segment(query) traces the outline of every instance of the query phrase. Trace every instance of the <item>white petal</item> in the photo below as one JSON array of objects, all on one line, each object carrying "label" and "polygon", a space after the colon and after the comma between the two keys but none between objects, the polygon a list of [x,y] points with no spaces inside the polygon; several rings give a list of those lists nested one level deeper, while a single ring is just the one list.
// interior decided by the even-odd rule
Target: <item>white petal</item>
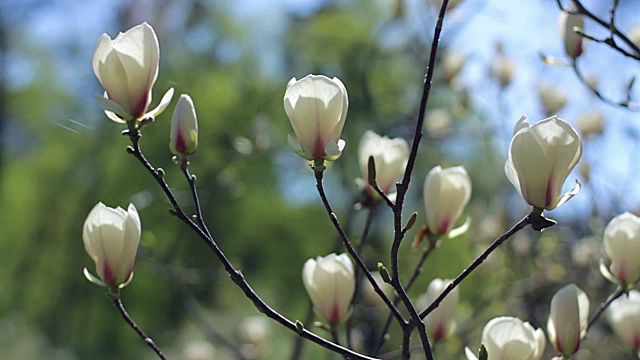
[{"label": "white petal", "polygon": [[119,115],[115,117],[120,120],[116,122],[126,122],[124,119],[128,118],[128,113],[117,103],[107,98],[105,92],[105,96],[94,95],[94,99],[102,109],[106,112],[110,112]]},{"label": "white petal", "polygon": [[171,101],[174,94],[174,88],[170,88],[162,97],[160,102],[157,107],[152,110],[148,112],[144,115],[144,118],[154,118],[160,115],[169,105]]}]

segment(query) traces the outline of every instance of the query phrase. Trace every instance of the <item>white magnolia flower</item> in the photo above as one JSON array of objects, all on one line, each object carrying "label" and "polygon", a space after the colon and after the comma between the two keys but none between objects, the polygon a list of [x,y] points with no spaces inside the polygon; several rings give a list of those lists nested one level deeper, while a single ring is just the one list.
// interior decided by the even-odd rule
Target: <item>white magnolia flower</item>
[{"label": "white magnolia flower", "polygon": [[344,254],[339,255],[331,254],[325,257],[318,257],[315,259],[310,259],[305,262],[302,273],[303,281],[306,290],[310,297],[317,315],[330,324],[336,324],[345,321],[350,315],[350,306],[355,290],[355,281],[353,265],[348,255]]},{"label": "white magnolia flower", "polygon": [[348,96],[345,87],[338,78],[331,79],[322,75],[309,75],[300,80],[291,79],[284,95],[284,108],[296,135],[297,141],[290,136],[288,140],[291,147],[297,154],[308,160],[322,159],[331,160],[336,160],[341,154],[346,142],[340,139],[348,108]]},{"label": "white magnolia flower", "polygon": [[607,319],[617,336],[621,339],[623,343],[635,352],[640,351],[640,292],[636,290],[630,290],[627,297],[624,295],[611,303],[607,310]]},{"label": "white magnolia flower", "polygon": [[509,154],[505,167],[506,176],[527,203],[539,209],[551,210],[561,205],[579,192],[581,186],[577,186],[571,191],[562,195],[562,186],[565,180],[580,158],[582,151],[582,142],[575,130],[567,123],[555,116],[543,120],[532,126],[527,122],[526,116],[522,116],[516,124],[513,137],[509,147]]},{"label": "white magnolia flower", "polygon": [[[540,360],[546,344],[544,333],[541,329],[534,329],[529,323],[513,317],[498,317],[489,321],[485,326],[482,333],[482,343],[486,348],[488,356],[488,360],[504,360],[508,359],[529,360]],[[468,347],[464,350],[468,360],[478,360],[475,354]]]},{"label": "white magnolia flower", "polygon": [[376,175],[376,182],[385,194],[389,194],[397,178],[404,173],[408,159],[410,150],[407,141],[402,138],[397,138],[391,139],[386,136],[381,136],[369,130],[364,133],[359,146],[359,163],[364,180],[364,190],[370,196],[374,196],[375,192],[368,183],[368,166],[369,158],[373,157],[375,165]]},{"label": "white magnolia flower", "polygon": [[554,345],[555,349],[565,356],[569,356],[578,351],[582,339],[586,333],[588,322],[589,304],[589,300],[586,293],[574,284],[570,284],[560,289],[553,297],[550,306],[550,312],[547,325],[547,329],[550,342]]},{"label": "white magnolia flower", "polygon": [[123,123],[129,121],[155,117],[165,110],[171,100],[173,93],[173,89],[168,90],[157,107],[147,113],[147,109],[152,99],[152,89],[158,75],[159,59],[159,47],[156,35],[152,27],[145,22],[130,29],[124,33],[120,33],[115,39],[111,39],[108,34],[102,34],[97,41],[93,55],[93,68],[95,73],[105,90],[105,97],[96,97],[97,102],[105,111],[108,117],[114,121]]},{"label": "white magnolia flower", "polygon": [[428,230],[430,233],[442,235],[449,233],[462,213],[469,201],[471,196],[471,181],[464,167],[460,166],[444,169],[439,166],[435,166],[428,174],[425,180],[424,189],[424,195],[425,211]]},{"label": "white magnolia flower", "polygon": [[106,206],[102,203],[98,203],[91,211],[85,221],[83,229],[83,238],[85,249],[94,262],[99,279],[94,276],[85,268],[84,273],[88,280],[102,286],[110,286],[123,287],[132,280],[135,259],[141,235],[141,223],[137,210],[131,203],[126,211],[119,207],[114,209]]},{"label": "white magnolia flower", "polygon": [[605,252],[611,261],[611,266],[607,269],[602,261],[600,270],[607,279],[625,285],[636,284],[640,279],[640,218],[630,213],[626,212],[613,218],[605,228],[604,237]]},{"label": "white magnolia flower", "polygon": [[[456,309],[459,301],[459,287],[455,287],[443,300],[438,307],[433,310],[425,319],[425,324],[428,332],[435,341],[440,341],[455,332],[456,325],[455,318]],[[420,307],[426,308],[441,294],[452,281],[436,278],[430,282],[426,292],[418,301]]]}]

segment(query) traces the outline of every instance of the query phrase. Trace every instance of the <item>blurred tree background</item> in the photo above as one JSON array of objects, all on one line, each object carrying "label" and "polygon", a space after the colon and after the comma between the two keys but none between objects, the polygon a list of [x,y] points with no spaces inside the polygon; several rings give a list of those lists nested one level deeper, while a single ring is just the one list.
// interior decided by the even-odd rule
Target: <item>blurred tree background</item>
[{"label": "blurred tree background", "polygon": [[[145,20],[155,28],[160,42],[161,60],[155,100],[170,87],[192,96],[199,117],[200,147],[190,166],[197,176],[204,216],[221,247],[266,302],[291,320],[299,319],[324,337],[323,330],[311,327],[310,306],[300,278],[305,259],[343,250],[315,190],[312,171],[285,143],[291,129],[281,102],[288,79],[312,73],[340,77],[349,92],[350,107],[343,135],[348,148],[326,173],[328,195],[353,241],[359,239],[368,211],[353,209],[360,196],[353,180],[360,177],[356,147],[364,130],[408,139],[412,137],[438,0],[258,1],[154,1],[88,2],[8,1],[1,6],[0,28],[2,72],[0,115],[0,358],[13,359],[153,359],[153,354],[121,320],[102,290],[83,279],[82,268],[94,268],[82,245],[81,228],[87,213],[99,200],[112,207],[136,204],[144,228],[133,281],[123,292],[123,300],[133,318],[172,359],[284,359],[291,356],[297,337],[259,314],[196,236],[168,214],[169,204],[151,177],[125,150],[128,139],[119,133],[124,128],[108,120],[91,98],[102,91],[90,68],[93,43],[103,31],[113,36]],[[409,293],[416,300],[434,277],[453,278],[495,238],[528,212],[502,174],[513,123],[523,111],[534,121],[556,112],[585,133],[590,120],[607,120],[606,127],[589,133],[578,176],[586,185],[582,194],[550,215],[561,224],[541,234],[525,230],[497,252],[461,286],[457,334],[435,347],[437,359],[462,358],[464,346],[476,348],[485,322],[498,315],[518,316],[538,327],[545,327],[550,297],[563,285],[574,281],[589,294],[594,309],[614,288],[597,273],[603,225],[620,211],[634,211],[638,204],[637,163],[632,161],[638,135],[635,114],[598,103],[573,77],[569,69],[548,67],[540,62],[537,50],[562,56],[560,37],[533,36],[530,28],[505,30],[501,17],[518,16],[511,7],[471,0],[452,2],[437,63],[436,78],[427,116],[426,131],[404,214],[418,211],[423,222],[422,187],[425,175],[434,165],[465,165],[472,179],[474,193],[467,214],[473,219],[472,230],[464,236],[444,243],[426,263],[423,275]],[[172,160],[168,147],[171,106],[154,124],[143,129],[142,149],[153,164],[165,169],[166,179],[185,208],[192,209],[187,185]],[[360,350],[367,352],[374,346],[387,312],[364,300],[364,291],[358,291],[353,323]],[[378,261],[388,264],[392,218],[388,208],[378,207],[363,256],[373,270]],[[625,350],[602,319],[585,344],[602,358],[623,358]],[[420,255],[409,246],[419,229],[410,230],[401,251],[401,273],[408,277]],[[555,29],[558,10],[553,0],[533,2],[548,18],[536,27]],[[302,349],[303,358],[339,358],[309,342]],[[590,60],[597,69],[608,59],[607,48],[593,46]],[[398,349],[400,332],[394,328],[384,351]],[[520,47],[525,33],[538,48]],[[614,80],[626,77],[625,70],[610,71]],[[544,98],[566,103],[550,109]],[[495,24],[478,30],[483,21]],[[638,6],[621,2],[632,11]],[[606,5],[596,9],[606,15]]]}]

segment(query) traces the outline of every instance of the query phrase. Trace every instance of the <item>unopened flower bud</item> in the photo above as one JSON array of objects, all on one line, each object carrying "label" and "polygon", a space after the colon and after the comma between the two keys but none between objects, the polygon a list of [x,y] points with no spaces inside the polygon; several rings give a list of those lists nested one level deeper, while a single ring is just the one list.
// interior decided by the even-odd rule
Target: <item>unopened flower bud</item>
[{"label": "unopened flower bud", "polygon": [[566,357],[570,356],[578,351],[582,339],[586,333],[588,321],[589,303],[587,295],[578,287],[574,284],[570,284],[560,289],[553,297],[550,306],[550,312],[547,325],[547,329],[550,341],[557,351]]},{"label": "unopened flower bud", "polygon": [[172,119],[170,137],[170,149],[172,153],[178,156],[194,154],[197,150],[198,144],[198,123],[194,105],[192,100],[189,95],[183,94],[180,97],[174,111]]},{"label": "unopened flower bud", "polygon": [[[425,319],[425,323],[428,333],[435,341],[439,341],[454,333],[456,328],[455,315],[459,299],[459,288],[455,287],[443,300],[438,307],[429,313]],[[427,308],[447,287],[453,281],[436,278],[429,285],[426,292],[418,301],[421,307]]]},{"label": "unopened flower bud", "polygon": [[494,78],[498,80],[500,84],[503,88],[511,84],[513,76],[515,72],[517,65],[515,61],[505,55],[499,54],[493,61],[490,66],[490,75]]},{"label": "unopened flower bud", "polygon": [[330,324],[335,324],[343,322],[350,316],[351,311],[350,306],[355,290],[355,281],[353,265],[348,255],[344,254],[339,255],[331,254],[325,257],[318,257],[315,259],[310,259],[305,262],[302,273],[304,286],[314,306],[314,310],[319,317]]},{"label": "unopened flower bud", "polygon": [[551,210],[561,205],[579,192],[581,186],[577,186],[571,191],[562,195],[562,185],[569,174],[579,160],[582,153],[582,143],[580,138],[571,126],[556,116],[545,119],[532,126],[527,122],[526,116],[522,116],[516,124],[513,137],[509,147],[509,153],[505,168],[506,176],[527,203],[539,209]]},{"label": "unopened flower bud", "polygon": [[569,13],[576,10],[575,6],[572,4],[567,7],[566,11],[561,12],[559,20],[559,29],[563,43],[564,43],[565,51],[569,57],[575,60],[577,58],[583,53],[584,45],[584,39],[582,35],[578,34],[575,30],[584,30],[584,19],[582,15]]},{"label": "unopened flower bud", "polygon": [[91,211],[85,221],[83,229],[83,238],[85,249],[94,262],[99,279],[94,276],[85,268],[84,273],[88,280],[102,286],[113,287],[125,287],[132,279],[135,260],[141,234],[141,223],[137,210],[131,203],[126,211],[119,207],[114,209],[106,206],[102,203],[98,203]]},{"label": "unopened flower bud", "polygon": [[445,108],[436,108],[427,112],[425,120],[424,126],[430,136],[438,138],[443,137],[450,133],[453,120],[450,111]]},{"label": "unopened flower bud", "polygon": [[342,82],[337,78],[331,79],[322,75],[309,75],[300,80],[291,79],[284,95],[284,108],[296,135],[297,141],[290,136],[288,140],[290,147],[299,155],[308,160],[315,160],[319,159],[334,160],[340,157],[345,144],[340,138],[346,117],[349,103],[347,92]]},{"label": "unopened flower bud", "polygon": [[447,82],[451,82],[461,71],[465,64],[466,60],[466,56],[460,52],[452,51],[448,51],[445,56],[443,66],[443,71],[444,77]]},{"label": "unopened flower bud", "polygon": [[603,114],[597,111],[591,111],[586,113],[581,114],[577,119],[577,125],[582,135],[586,138],[602,134],[604,126],[604,118]]},{"label": "unopened flower bud", "polygon": [[567,104],[568,98],[565,92],[562,88],[556,86],[544,85],[540,85],[537,90],[539,99],[545,114],[550,116],[556,113],[562,109]]}]

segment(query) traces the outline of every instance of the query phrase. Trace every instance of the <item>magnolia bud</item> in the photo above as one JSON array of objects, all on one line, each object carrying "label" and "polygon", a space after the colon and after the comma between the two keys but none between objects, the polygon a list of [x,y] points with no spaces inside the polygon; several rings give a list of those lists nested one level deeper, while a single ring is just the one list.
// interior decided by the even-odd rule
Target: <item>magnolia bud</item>
[{"label": "magnolia bud", "polygon": [[350,306],[355,290],[355,281],[353,265],[348,255],[344,254],[339,255],[331,254],[325,257],[318,257],[315,259],[310,259],[305,262],[302,273],[304,286],[313,304],[316,314],[325,321],[331,324],[336,324],[345,321],[350,315]]},{"label": "magnolia bud", "polygon": [[577,119],[577,125],[583,137],[587,138],[598,135],[602,134],[604,127],[604,117],[602,113],[595,111],[585,113],[581,114]]},{"label": "magnolia bud", "polygon": [[575,11],[575,6],[571,5],[567,7],[567,11],[561,12],[559,20],[559,29],[561,36],[567,55],[573,59],[575,59],[582,54],[584,46],[584,40],[582,35],[578,34],[575,30],[577,29],[584,30],[584,20],[582,15],[578,14],[570,14]]},{"label": "magnolia bud", "polygon": [[290,80],[284,96],[284,107],[298,140],[294,140],[289,134],[288,140],[290,147],[299,155],[308,160],[324,159],[329,160],[335,160],[340,157],[345,144],[340,138],[345,121],[348,108],[348,96],[345,88],[341,81],[337,78],[330,79],[322,75],[309,75],[298,81],[294,77]]},{"label": "magnolia bud", "polygon": [[[410,150],[406,140],[399,138],[390,139],[386,136],[381,136],[372,131],[366,131],[363,136],[360,142],[358,154],[360,167],[364,178],[368,179],[368,161],[369,157],[373,157],[375,163],[376,175],[375,179],[377,184],[382,190],[386,194],[390,193],[397,177],[404,173],[408,159]],[[375,192],[367,182],[363,188],[368,196],[374,196]]]},{"label": "magnolia bud", "polygon": [[117,122],[126,122],[134,120],[140,120],[157,116],[168,106],[173,94],[173,89],[168,90],[157,107],[148,113],[147,109],[152,99],[152,89],[158,75],[159,59],[159,49],[158,40],[152,27],[145,22],[130,29],[124,33],[120,33],[113,41],[107,34],[102,34],[96,44],[93,56],[93,68],[95,73],[105,90],[105,97],[95,97],[99,104],[105,111],[108,117]]},{"label": "magnolia bud", "polygon": [[450,133],[453,120],[450,111],[445,108],[436,108],[427,112],[425,120],[424,126],[430,136],[438,138],[443,137]]},{"label": "magnolia bud", "polygon": [[194,340],[187,343],[183,351],[182,358],[186,360],[207,360],[216,359],[215,355],[216,351],[215,347],[210,343],[206,341],[202,340]]},{"label": "magnolia bud", "polygon": [[[489,360],[496,359],[540,360],[546,344],[544,333],[541,329],[534,329],[528,322],[524,322],[517,318],[511,317],[498,317],[489,321],[485,326],[482,333],[482,342],[486,348]],[[465,353],[468,360],[479,360],[469,348],[465,348]]]},{"label": "magnolia bud", "polygon": [[640,292],[636,290],[630,290],[627,296],[624,295],[611,303],[607,310],[607,319],[617,336],[621,339],[623,343],[635,352],[640,351]]},{"label": "magnolia bud", "polygon": [[507,177],[527,203],[539,209],[551,210],[561,205],[579,192],[581,186],[577,186],[571,191],[562,195],[562,186],[565,180],[580,158],[582,151],[582,141],[574,129],[564,121],[555,116],[543,120],[532,126],[527,122],[526,116],[522,116],[515,125],[514,136],[510,144],[508,158],[505,164],[505,172]]},{"label": "magnolia bud", "polygon": [[170,137],[170,149],[173,154],[178,155],[192,155],[197,151],[198,141],[198,127],[197,118],[193,102],[189,95],[183,94],[180,97],[174,111],[172,119]]},{"label": "magnolia bud", "polygon": [[550,306],[550,312],[547,325],[547,329],[550,341],[558,352],[567,357],[578,351],[580,343],[586,332],[588,322],[589,302],[587,295],[578,287],[574,284],[570,284],[560,289],[553,297]]},{"label": "magnolia bud", "polygon": [[444,77],[447,82],[451,82],[454,78],[458,76],[465,64],[466,60],[466,56],[460,52],[452,51],[448,51],[445,56],[443,63],[443,73]]},{"label": "magnolia bud", "polygon": [[631,285],[637,283],[640,279],[640,218],[630,213],[626,212],[617,216],[611,220],[605,229],[604,234],[604,239],[605,251],[611,262],[611,266],[607,269],[602,263],[601,270],[604,276],[617,282],[624,286]]},{"label": "magnolia bud", "polygon": [[[443,300],[438,307],[428,314],[425,320],[425,324],[428,332],[435,341],[439,341],[455,332],[456,323],[455,318],[456,309],[459,299],[459,288],[455,287]],[[418,301],[421,307],[425,308],[431,304],[447,287],[453,281],[436,278],[429,285],[426,292]]]},{"label": "magnolia bud", "polygon": [[471,181],[464,167],[459,166],[442,170],[441,166],[436,166],[427,175],[424,186],[424,198],[426,219],[429,233],[439,235],[443,235],[448,233],[453,227],[468,203],[471,195]]},{"label": "magnolia bud", "polygon": [[85,268],[84,273],[88,280],[102,286],[113,287],[124,287],[132,280],[135,258],[141,235],[141,225],[139,216],[134,205],[130,204],[127,211],[119,207],[114,209],[106,206],[102,203],[98,203],[91,211],[85,221],[83,229],[83,238],[85,249],[94,262],[99,279],[94,276]]},{"label": "magnolia bud", "polygon": [[490,66],[490,75],[494,78],[498,80],[500,84],[503,88],[509,85],[512,81],[517,65],[515,61],[508,57],[500,54],[493,61]]},{"label": "magnolia bud", "polygon": [[565,92],[562,88],[556,86],[544,85],[540,85],[537,90],[539,99],[545,114],[550,116],[556,113],[562,109],[567,104],[568,98]]}]

